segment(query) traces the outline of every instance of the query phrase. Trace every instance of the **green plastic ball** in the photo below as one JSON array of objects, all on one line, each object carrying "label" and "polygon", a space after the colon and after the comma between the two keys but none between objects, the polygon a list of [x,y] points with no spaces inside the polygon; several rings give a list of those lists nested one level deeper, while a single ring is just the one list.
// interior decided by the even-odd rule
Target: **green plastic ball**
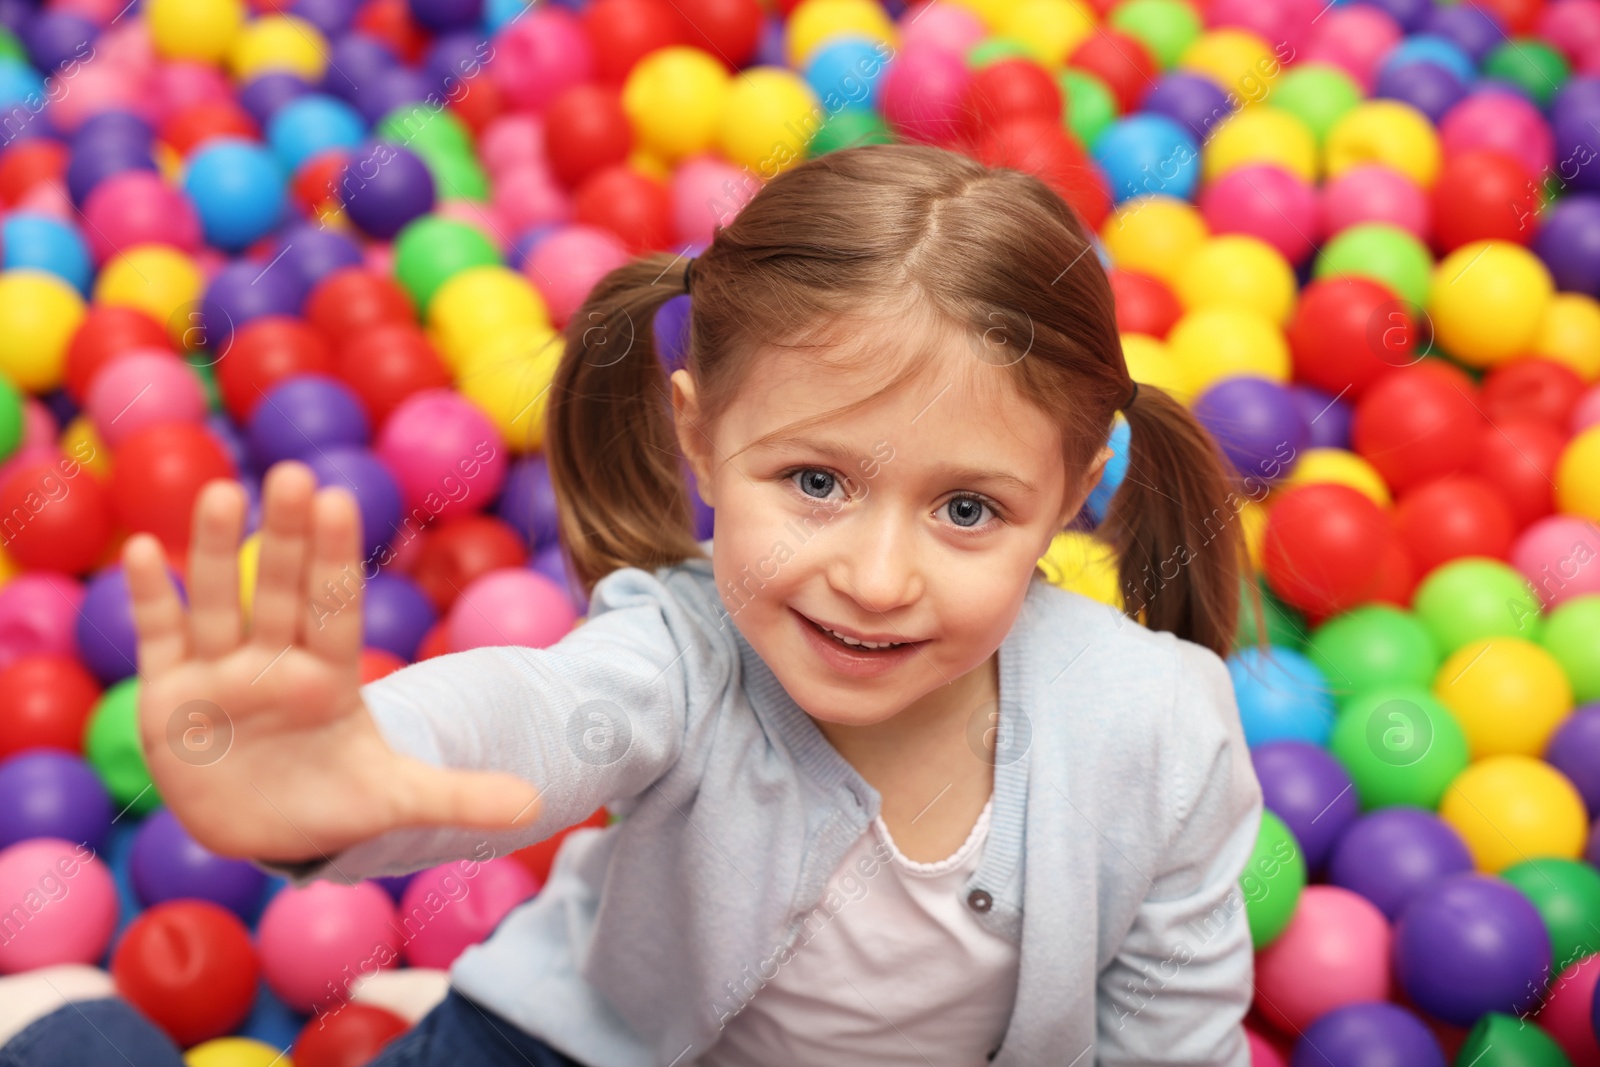
[{"label": "green plastic ball", "polygon": [[398,234],[394,243],[394,274],[424,317],[431,299],[439,287],[458,272],[472,267],[498,265],[501,258],[488,237],[468,224],[435,216],[426,216],[410,223]]},{"label": "green plastic ball", "polygon": [[1443,657],[1427,627],[1413,613],[1391,605],[1372,603],[1333,618],[1312,633],[1305,653],[1324,675],[1337,700],[1342,702],[1355,694],[1388,685],[1430,686]]},{"label": "green plastic ball", "polygon": [[141,748],[138,721],[138,680],[136,676],[117,683],[104,692],[91,713],[84,737],[85,757],[118,806],[141,816],[160,807],[162,801],[152,783]]},{"label": "green plastic ball", "polygon": [[1434,637],[1444,657],[1471,641],[1494,636],[1518,636],[1537,641],[1541,626],[1541,603],[1524,576],[1503,561],[1470,556],[1443,564],[1427,575],[1414,594],[1412,608]]},{"label": "green plastic ball", "polygon": [[0,461],[14,453],[22,441],[25,430],[24,402],[21,393],[4,377],[0,375]]},{"label": "green plastic ball", "polygon": [[1064,100],[1065,124],[1083,147],[1091,150],[1098,139],[1118,116],[1116,97],[1101,79],[1091,74],[1071,68],[1063,68],[1057,78]]},{"label": "green plastic ball", "polygon": [[1581,704],[1600,699],[1600,593],[1576,597],[1561,604],[1553,610],[1545,620],[1538,641],[1560,664],[1572,687],[1575,701]]},{"label": "green plastic ball", "polygon": [[1381,223],[1362,223],[1343,230],[1326,243],[1316,259],[1313,273],[1318,280],[1327,277],[1355,277],[1371,279],[1387,287],[1401,299],[1417,307],[1425,306],[1434,265],[1429,249],[1410,232],[1393,225]]},{"label": "green plastic ball", "polygon": [[184,357],[200,382],[206,399],[208,411],[215,413],[223,410],[223,402],[217,378],[213,355],[209,351],[199,350]]},{"label": "green plastic ball", "polygon": [[26,65],[30,63],[29,53],[18,37],[8,28],[0,26],[0,61],[7,60]]},{"label": "green plastic ball", "polygon": [[1564,858],[1544,857],[1521,862],[1501,871],[1500,876],[1524,893],[1537,909],[1550,936],[1552,951],[1551,973],[1558,974],[1573,962],[1600,951],[1600,872],[1587,863]]},{"label": "green plastic ball", "polygon": [[[1267,588],[1263,579],[1255,584],[1260,597],[1267,638],[1271,645],[1299,652],[1304,650],[1306,635],[1304,616],[1297,610],[1287,605]],[[1238,628],[1235,643],[1236,649],[1254,646],[1260,642],[1257,629],[1255,604],[1251,596],[1251,581],[1244,578],[1242,585]]]},{"label": "green plastic ball", "polygon": [[1368,690],[1352,697],[1337,718],[1328,747],[1351,777],[1364,810],[1403,805],[1435,810],[1452,781],[1468,764],[1468,746],[1464,733],[1452,714],[1426,687],[1399,685]]},{"label": "green plastic ball", "polygon": [[1485,78],[1506,82],[1531,99],[1541,108],[1546,108],[1570,74],[1568,62],[1561,53],[1542,40],[1530,37],[1517,37],[1503,43],[1488,54],[1483,61],[1482,73]]},{"label": "green plastic ball", "polygon": [[473,139],[468,127],[449,109],[435,109],[422,102],[398,107],[383,117],[375,129],[375,136],[382,140],[405,146],[426,161],[435,155],[473,153]]},{"label": "green plastic ball", "polygon": [[1307,871],[1303,854],[1287,825],[1274,813],[1264,810],[1256,844],[1240,878],[1253,946],[1258,951],[1270,944],[1282,933],[1292,918],[1307,880]]},{"label": "green plastic ball", "polygon": [[1571,1062],[1558,1043],[1545,1030],[1525,1020],[1503,1013],[1489,1013],[1479,1017],[1454,1060],[1455,1067],[1571,1067]]},{"label": "green plastic ball", "polygon": [[1036,61],[1031,50],[1023,43],[1014,39],[1001,37],[990,37],[973,46],[967,53],[965,60],[967,67],[974,71],[980,70],[1000,61],[1013,58],[1021,58]]},{"label": "green plastic ball", "polygon": [[1360,85],[1344,71],[1331,65],[1311,63],[1285,70],[1265,102],[1297,116],[1312,133],[1318,145],[1322,145],[1334,124],[1350,110],[1362,102],[1364,95]]},{"label": "green plastic ball", "polygon": [[1162,71],[1172,68],[1187,48],[1200,34],[1203,27],[1195,6],[1180,0],[1129,0],[1112,10],[1107,20],[1111,26],[1141,41],[1148,49]]},{"label": "green plastic ball", "polygon": [[865,144],[893,144],[893,137],[879,112],[869,108],[850,107],[841,109],[826,121],[811,140],[809,148],[811,156],[818,156],[840,149]]},{"label": "green plastic ball", "polygon": [[441,152],[421,157],[431,175],[441,200],[467,200],[485,203],[490,199],[488,176],[481,164],[470,151],[460,152]]}]

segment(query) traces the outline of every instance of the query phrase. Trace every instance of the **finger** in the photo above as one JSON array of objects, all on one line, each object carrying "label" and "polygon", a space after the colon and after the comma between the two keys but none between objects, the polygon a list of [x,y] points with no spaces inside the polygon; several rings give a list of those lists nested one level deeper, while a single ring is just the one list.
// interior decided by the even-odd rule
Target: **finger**
[{"label": "finger", "polygon": [[139,672],[146,678],[154,678],[182,663],[189,654],[184,610],[167,569],[165,553],[158,541],[149,533],[136,533],[129,537],[123,547],[122,558],[124,574],[128,584],[136,641],[136,655]]},{"label": "finger", "polygon": [[263,515],[256,591],[253,600],[252,641],[276,651],[293,642],[297,621],[304,608],[304,579],[312,496],[316,485],[311,470],[301,463],[286,461],[271,467],[263,483]]},{"label": "finger", "polygon": [[452,826],[490,831],[515,829],[531,824],[542,811],[541,791],[525,780],[507,773],[441,768],[402,756],[399,762],[399,772],[390,778],[395,785],[401,824],[407,826]]},{"label": "finger", "polygon": [[235,481],[218,479],[208,483],[202,490],[195,507],[189,566],[190,644],[196,657],[214,658],[229,652],[240,643],[242,631],[238,556],[240,535],[246,503],[242,489]]},{"label": "finger", "polygon": [[319,490],[313,502],[313,530],[310,564],[308,568],[308,609],[302,617],[303,643],[307,649],[331,661],[341,663],[358,661],[362,645],[362,588],[364,581],[358,558],[361,526],[358,508],[352,494],[341,486]]}]

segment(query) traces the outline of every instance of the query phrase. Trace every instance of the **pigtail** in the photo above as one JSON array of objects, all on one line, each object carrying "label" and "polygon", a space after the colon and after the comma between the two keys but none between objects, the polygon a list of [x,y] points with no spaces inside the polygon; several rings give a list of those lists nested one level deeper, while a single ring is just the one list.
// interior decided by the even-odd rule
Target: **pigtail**
[{"label": "pigtail", "polygon": [[552,382],[545,450],[559,508],[561,541],[573,573],[588,595],[599,578],[628,565],[649,570],[703,555],[694,534],[691,507],[672,416],[668,375],[656,352],[653,326],[657,311],[671,298],[686,292],[683,257],[655,252],[612,270],[597,283],[564,328],[565,346]]},{"label": "pigtail", "polygon": [[1154,630],[1169,631],[1226,657],[1234,644],[1241,601],[1241,576],[1250,570],[1240,510],[1245,498],[1235,491],[1232,468],[1212,438],[1183,405],[1161,389],[1141,383],[1133,402],[1124,409],[1131,433],[1128,471],[1112,502],[1101,533],[1118,550],[1120,582],[1127,612]]}]

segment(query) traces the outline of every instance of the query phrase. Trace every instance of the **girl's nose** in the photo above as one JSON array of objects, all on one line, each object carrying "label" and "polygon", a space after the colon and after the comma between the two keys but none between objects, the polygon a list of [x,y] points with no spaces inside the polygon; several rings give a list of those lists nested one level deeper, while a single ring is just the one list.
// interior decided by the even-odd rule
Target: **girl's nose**
[{"label": "girl's nose", "polygon": [[916,602],[924,593],[924,583],[915,541],[914,523],[910,518],[888,507],[879,507],[857,516],[844,536],[836,540],[835,557],[829,568],[830,581],[840,593],[856,601],[864,611],[885,615]]}]

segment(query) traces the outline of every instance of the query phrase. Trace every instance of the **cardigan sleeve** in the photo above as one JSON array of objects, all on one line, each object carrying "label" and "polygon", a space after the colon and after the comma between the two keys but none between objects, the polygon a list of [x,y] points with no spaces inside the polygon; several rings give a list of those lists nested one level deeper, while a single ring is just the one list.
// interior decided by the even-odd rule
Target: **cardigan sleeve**
[{"label": "cardigan sleeve", "polygon": [[1263,802],[1241,726],[1231,681],[1223,661],[1208,649],[1180,640],[1184,664],[1177,686],[1172,730],[1194,743],[1183,746],[1187,757],[1179,769],[1182,801],[1159,868],[1116,955],[1098,976],[1096,1004],[1097,1034],[1096,1062],[1103,1065],[1168,1064],[1249,1067],[1249,1053],[1241,1022],[1253,998],[1253,949],[1240,882],[1259,833]]}]

